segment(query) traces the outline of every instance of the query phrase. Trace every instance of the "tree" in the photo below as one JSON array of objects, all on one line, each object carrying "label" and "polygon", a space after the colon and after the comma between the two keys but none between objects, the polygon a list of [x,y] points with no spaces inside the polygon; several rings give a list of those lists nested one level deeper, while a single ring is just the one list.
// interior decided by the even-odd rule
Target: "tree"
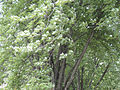
[{"label": "tree", "polygon": [[120,19],[119,12],[120,0],[83,0],[31,0],[7,0],[3,2],[2,15],[0,25],[0,44],[1,42],[0,59],[1,83],[6,83],[7,85],[6,89],[33,89],[48,90],[53,88],[55,90],[72,90],[76,89],[81,90],[85,90],[92,89],[90,90],[103,89],[113,89],[118,88],[120,82],[116,79],[119,79],[119,67],[118,67],[120,55],[119,53],[120,49]]}]

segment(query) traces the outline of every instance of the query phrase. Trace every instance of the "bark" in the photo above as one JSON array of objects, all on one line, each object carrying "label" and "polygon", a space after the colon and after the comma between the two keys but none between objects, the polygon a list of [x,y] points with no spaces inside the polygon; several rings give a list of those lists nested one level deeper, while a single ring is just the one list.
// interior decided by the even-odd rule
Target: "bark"
[{"label": "bark", "polygon": [[72,87],[73,89],[71,90],[75,90],[75,85],[73,81],[72,83]]},{"label": "bark", "polygon": [[86,43],[86,44],[81,54],[79,59],[76,63],[71,75],[64,89],[65,90],[67,90],[69,86],[70,86],[72,81],[73,81],[74,77],[75,74],[78,68],[83,57],[87,49],[88,45],[90,42],[94,34],[94,31],[93,31],[90,36]]},{"label": "bark", "polygon": [[53,90],[56,90],[58,81],[60,68],[60,61],[58,61],[55,66],[54,77],[55,89]]},{"label": "bark", "polygon": [[57,83],[59,76],[60,64],[60,60],[59,59],[61,53],[62,53],[61,49],[62,51],[62,46],[60,45],[57,57],[57,60],[54,66],[54,80],[55,86],[54,90],[57,88]]},{"label": "bark", "polygon": [[[53,57],[53,53],[54,49],[52,49],[49,53],[49,63],[52,69],[52,71],[55,71],[54,62]],[[52,78],[51,82],[54,83],[54,77],[51,71],[50,74],[50,75]]]},{"label": "bark", "polygon": [[81,76],[81,90],[85,90],[83,88],[83,76],[84,70],[84,66],[82,67]]},{"label": "bark", "polygon": [[78,68],[78,85],[77,90],[80,90],[80,72]]},{"label": "bark", "polygon": [[58,53],[57,60],[54,66],[54,78],[55,86],[54,90],[62,90],[62,84],[64,79],[64,75],[66,64],[66,59],[64,58],[63,60],[59,60],[60,54],[62,53],[66,54],[64,53],[67,53],[68,49],[66,48],[69,46],[65,45],[60,45]]},{"label": "bark", "polygon": [[64,79],[64,75],[66,63],[66,62],[65,58],[62,62],[61,68],[59,73],[59,77],[56,90],[61,90],[62,88],[62,83]]},{"label": "bark", "polygon": [[73,70],[75,66],[75,64],[70,71],[67,78],[64,79],[64,85],[65,87],[70,77]]}]

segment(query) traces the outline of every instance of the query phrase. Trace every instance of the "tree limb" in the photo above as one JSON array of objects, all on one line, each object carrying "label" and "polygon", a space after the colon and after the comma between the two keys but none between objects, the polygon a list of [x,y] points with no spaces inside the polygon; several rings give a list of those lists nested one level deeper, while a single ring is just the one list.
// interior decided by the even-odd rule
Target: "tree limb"
[{"label": "tree limb", "polygon": [[80,90],[80,72],[78,68],[78,83],[77,90]]},{"label": "tree limb", "polygon": [[94,90],[95,90],[100,83],[103,79],[105,75],[106,74],[108,69],[110,65],[110,63],[109,62],[107,66],[106,67],[106,68],[101,77],[97,83]]},{"label": "tree limb", "polygon": [[82,70],[81,73],[81,90],[83,90],[83,77],[84,69],[84,65],[81,70]]},{"label": "tree limb", "polygon": [[66,62],[65,58],[62,62],[61,68],[59,73],[59,77],[56,90],[61,90],[62,88],[62,83],[64,79],[64,75],[66,63]]},{"label": "tree limb", "polygon": [[86,44],[81,54],[80,53],[80,58],[79,59],[76,63],[71,75],[66,85],[65,86],[64,90],[67,90],[68,88],[71,84],[74,78],[74,76],[78,68],[83,57],[87,49],[88,45],[92,39],[93,35],[94,35],[94,31],[93,31],[90,36],[86,43]]}]

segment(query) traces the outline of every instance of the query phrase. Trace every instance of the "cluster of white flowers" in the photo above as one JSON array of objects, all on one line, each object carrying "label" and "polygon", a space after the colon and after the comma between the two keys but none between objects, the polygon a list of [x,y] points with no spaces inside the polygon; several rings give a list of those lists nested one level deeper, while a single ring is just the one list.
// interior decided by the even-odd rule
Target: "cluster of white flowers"
[{"label": "cluster of white flowers", "polygon": [[11,18],[10,16],[11,20],[15,20],[16,21],[20,20],[20,17],[16,16],[11,16]]},{"label": "cluster of white flowers", "polygon": [[29,52],[33,51],[33,45],[32,44],[28,44],[30,45],[19,47],[16,46],[12,48],[16,51],[14,52]]},{"label": "cluster of white flowers", "polygon": [[36,61],[35,66],[39,66],[38,65],[40,66],[43,65],[43,62],[37,62]]},{"label": "cluster of white flowers", "polygon": [[60,56],[60,60],[66,58],[67,56],[67,54],[61,53]]},{"label": "cluster of white flowers", "polygon": [[43,27],[37,26],[34,30],[34,32],[39,32],[42,28]]},{"label": "cluster of white flowers", "polygon": [[27,30],[23,31],[22,31],[18,33],[18,37],[23,37],[30,36],[30,32]]},{"label": "cluster of white flowers", "polygon": [[69,50],[69,55],[72,55],[74,53],[73,50]]},{"label": "cluster of white flowers", "polygon": [[27,49],[28,52],[33,51],[33,47],[29,45],[28,44]]},{"label": "cluster of white flowers", "polygon": [[28,8],[32,10],[34,9],[36,5],[34,4],[30,4],[32,5]]}]

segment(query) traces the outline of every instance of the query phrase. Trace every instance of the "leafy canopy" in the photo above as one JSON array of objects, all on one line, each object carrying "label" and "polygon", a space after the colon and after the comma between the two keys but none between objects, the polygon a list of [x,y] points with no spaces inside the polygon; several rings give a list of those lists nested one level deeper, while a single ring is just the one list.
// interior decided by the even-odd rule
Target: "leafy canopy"
[{"label": "leafy canopy", "polygon": [[[78,66],[79,66],[76,70],[80,71],[82,80],[84,81],[82,85],[85,90],[90,89],[96,88],[101,89],[113,88],[118,88],[119,80],[119,74],[118,69],[119,71],[120,52],[119,54],[120,48],[120,1],[118,0],[57,0],[3,0],[2,16],[0,19],[0,75],[1,75],[0,79],[0,83],[7,83],[7,89],[26,89],[24,88],[47,90],[53,87],[57,87],[59,84],[59,79],[54,77],[61,74],[54,74],[57,72],[61,73],[60,68],[66,66],[64,72],[64,79],[68,77],[70,71],[74,66],[77,61],[79,61],[80,53],[83,52],[84,46],[86,49],[83,57],[81,58],[82,60]],[[69,85],[70,90],[74,87],[77,88],[77,77],[72,81],[75,86]],[[86,43],[89,38],[92,32],[93,35],[86,48]],[[110,65],[108,73],[104,75],[104,70],[108,71],[107,70],[107,65]],[[63,81],[61,81],[63,87],[68,86]],[[66,64],[61,63],[65,61]],[[82,74],[85,76],[82,78]],[[59,61],[60,65],[58,63]]]}]

